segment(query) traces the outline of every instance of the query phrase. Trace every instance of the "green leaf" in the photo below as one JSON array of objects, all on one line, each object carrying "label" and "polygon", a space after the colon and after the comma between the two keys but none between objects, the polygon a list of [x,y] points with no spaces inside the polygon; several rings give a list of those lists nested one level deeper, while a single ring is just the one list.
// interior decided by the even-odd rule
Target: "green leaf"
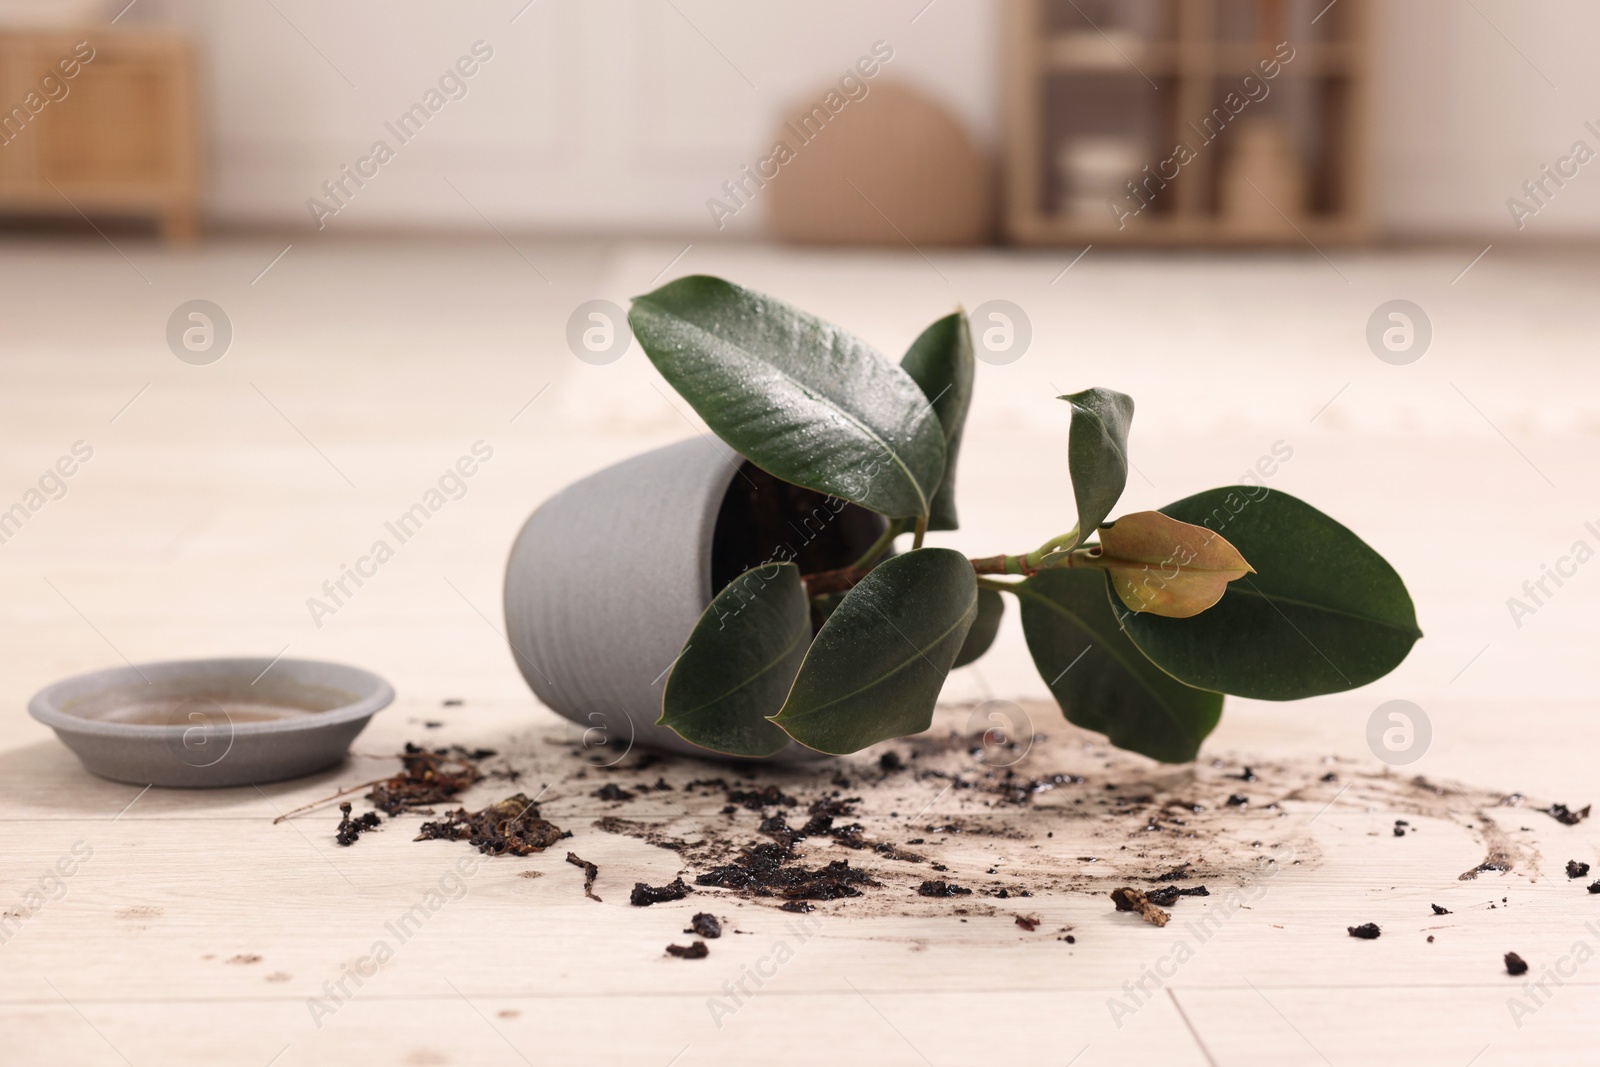
[{"label": "green leaf", "polygon": [[786,563],[755,567],[732,581],[716,596],[699,619],[667,680],[659,724],[669,727],[690,743],[729,755],[756,757],[773,755],[788,744],[788,737],[766,719],[781,707],[803,659],[811,632],[808,602],[797,565]]},{"label": "green leaf", "polygon": [[1035,664],[1067,718],[1076,725],[1105,734],[1113,744],[1167,763],[1180,763],[1194,759],[1203,740],[1218,723],[1223,701],[1221,694],[1190,687],[1175,680],[1146,659],[1121,630],[1106,602],[1105,579],[1091,570],[1059,569],[1042,571],[1014,588],[1020,600],[1024,633]]},{"label": "green leaf", "polygon": [[1078,516],[1076,543],[1081,543],[1098,529],[1121,496],[1127,481],[1127,437],[1134,409],[1132,397],[1102,388],[1093,388],[1079,393],[1060,396],[1072,406],[1068,460]]},{"label": "green leaf", "polygon": [[920,732],[929,728],[937,696],[977,614],[978,591],[972,566],[959,552],[942,548],[924,548],[890,558],[878,566],[850,591],[817,634],[780,713],[771,720],[805,746],[835,755],[853,752],[883,740]]},{"label": "green leaf", "polygon": [[955,474],[961,439],[973,392],[975,365],[969,321],[963,310],[934,322],[913,343],[900,365],[916,383],[931,405],[943,429],[946,457],[943,477],[930,506],[928,530],[954,530],[959,528],[955,500]]},{"label": "green leaf", "polygon": [[773,299],[710,276],[681,278],[634,300],[629,319],[634,335],[659,371],[727,444],[776,478],[843,499],[891,517],[925,517],[945,469],[944,431],[916,381],[865,343],[830,324]]},{"label": "green leaf", "polygon": [[1385,675],[1402,661],[1421,634],[1406,586],[1390,564],[1343,525],[1291,495],[1257,486],[1234,486],[1210,490],[1163,507],[1163,513],[1224,535],[1259,572],[1230,583],[1221,600],[1202,615],[1183,620],[1129,612],[1122,619],[1129,636],[1150,659],[1178,679],[1189,684],[1258,699],[1287,700],[1353,689]]},{"label": "green leaf", "polygon": [[952,669],[965,666],[977,660],[987,652],[996,637],[1004,612],[1004,600],[1001,594],[992,589],[979,588],[977,614],[962,646],[953,664]]}]

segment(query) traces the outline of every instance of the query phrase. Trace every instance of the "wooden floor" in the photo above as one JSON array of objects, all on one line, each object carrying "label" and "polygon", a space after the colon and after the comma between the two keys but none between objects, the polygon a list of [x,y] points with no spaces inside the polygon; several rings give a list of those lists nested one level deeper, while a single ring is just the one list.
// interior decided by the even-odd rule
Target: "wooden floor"
[{"label": "wooden floor", "polygon": [[[982,367],[962,468],[963,530],[941,541],[982,554],[1027,547],[1072,523],[1059,394],[1098,383],[1136,396],[1129,510],[1234,480],[1281,441],[1294,450],[1272,481],[1347,522],[1394,562],[1411,587],[1426,637],[1398,672],[1361,692],[1290,706],[1231,700],[1196,776],[1256,759],[1384,770],[1366,744],[1367,719],[1383,700],[1414,700],[1433,724],[1431,748],[1401,772],[1530,801],[1486,811],[1527,857],[1514,872],[1460,880],[1485,849],[1459,818],[1408,815],[1360,796],[1284,802],[1278,825],[1304,834],[1306,852],[1202,942],[1190,924],[1227,907],[1219,880],[1161,930],[1115,912],[1101,885],[1037,895],[1028,910],[1076,942],[1023,934],[1009,912],[825,908],[806,918],[729,900],[719,907],[746,935],[725,935],[702,962],[661,955],[706,897],[643,909],[625,903],[631,883],[669,881],[682,866],[674,853],[593,828],[561,724],[525,691],[498,631],[501,562],[521,520],[546,495],[596,467],[695,431],[635,348],[610,367],[579,363],[562,340],[573,307],[648,290],[682,245],[328,244],[248,241],[177,253],[117,238],[119,245],[10,242],[0,247],[0,511],[82,440],[94,455],[0,547],[0,937],[0,1023],[7,1063],[144,1064],[880,1064],[1519,1064],[1592,1060],[1600,995],[1600,899],[1562,871],[1569,858],[1600,867],[1600,822],[1563,826],[1533,806],[1599,800],[1600,721],[1592,684],[1600,567],[1583,563],[1533,601],[1525,590],[1583,541],[1600,548],[1600,383],[1593,366],[1600,256],[1489,254],[1453,283],[1477,251],[1264,258],[1089,255],[1062,276],[1071,255],[851,256],[694,245],[670,273],[713,272],[790,298],[896,351],[949,306],[1009,298],[1032,318],[1033,348],[1013,365]],[[62,675],[128,661],[279,652],[360,664],[392,680],[401,698],[361,736],[347,765],[307,781],[211,793],[145,789],[95,780],[23,709],[30,694]],[[515,757],[580,855],[601,865],[595,904],[559,848],[525,860],[484,860],[458,882],[451,874],[470,849],[382,831],[339,849],[326,812],[274,825],[276,813],[392,769],[406,740],[493,746]],[[305,603],[479,440],[494,458],[359,594],[317,626]],[[1022,700],[1043,732],[1057,731],[1012,617],[991,657],[951,678],[949,700]],[[1418,301],[1433,318],[1433,348],[1410,367],[1380,363],[1362,340],[1371,309],[1394,297]],[[232,349],[210,367],[180,363],[163,338],[172,309],[195,297],[215,301],[233,320]],[[1029,860],[1073,877],[1122,846],[1086,824],[1057,831]],[[389,929],[433,889],[445,900],[403,944]],[[344,976],[383,941],[394,955],[358,984]],[[1349,938],[1345,927],[1372,920],[1385,930],[1377,942]],[[907,819],[874,811],[869,829],[894,833]],[[1019,862],[1002,844],[961,861]],[[1525,980],[1504,973],[1508,950],[1533,966]],[[470,807],[504,792],[488,783],[465,798]]]}]

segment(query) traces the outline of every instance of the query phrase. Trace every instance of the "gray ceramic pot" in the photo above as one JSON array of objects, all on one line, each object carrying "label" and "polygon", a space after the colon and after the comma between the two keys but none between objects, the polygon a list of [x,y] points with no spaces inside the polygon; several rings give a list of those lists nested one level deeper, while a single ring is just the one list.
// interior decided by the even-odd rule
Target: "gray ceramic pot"
[{"label": "gray ceramic pot", "polygon": [[[703,756],[712,755],[657,724],[666,677],[692,628],[712,598],[714,581],[728,581],[713,559],[745,558],[751,564],[769,559],[748,535],[740,506],[759,489],[763,501],[780,500],[792,508],[799,492],[749,467],[723,444],[710,437],[679,442],[621,462],[575,483],[542,505],[525,524],[510,553],[504,587],[507,633],[519,670],[540,700],[574,723],[590,760],[613,763],[634,744]],[[852,506],[824,526],[837,551],[863,550],[882,528],[883,519]],[[772,759],[786,761],[821,755],[793,743]],[[794,525],[796,540],[808,534],[804,520]],[[729,543],[744,542],[730,557]]]}]

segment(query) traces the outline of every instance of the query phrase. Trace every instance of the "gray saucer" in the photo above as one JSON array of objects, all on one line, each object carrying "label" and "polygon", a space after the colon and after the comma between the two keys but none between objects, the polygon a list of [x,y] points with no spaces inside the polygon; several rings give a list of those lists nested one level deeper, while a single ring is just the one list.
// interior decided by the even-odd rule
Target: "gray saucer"
[{"label": "gray saucer", "polygon": [[31,716],[51,727],[91,773],[119,782],[177,787],[216,787],[275,781],[309,774],[338,764],[372,715],[392,703],[395,691],[382,678],[358,668],[325,662],[264,657],[177,661],[105,669],[65,679],[41,690],[28,704]]}]

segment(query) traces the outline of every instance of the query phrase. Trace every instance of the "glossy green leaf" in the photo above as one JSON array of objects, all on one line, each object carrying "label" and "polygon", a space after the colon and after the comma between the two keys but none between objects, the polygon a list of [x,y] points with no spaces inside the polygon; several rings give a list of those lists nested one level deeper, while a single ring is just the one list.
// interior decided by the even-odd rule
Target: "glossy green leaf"
[{"label": "glossy green leaf", "polygon": [[720,438],[760,468],[783,480],[838,497],[891,517],[925,516],[945,469],[944,431],[920,388],[907,373],[860,340],[830,324],[776,300],[709,276],[682,277],[634,301],[628,321],[650,360]]},{"label": "glossy green leaf", "polygon": [[890,558],[879,565],[849,592],[815,637],[780,713],[772,719],[800,744],[831,754],[846,754],[883,740],[921,732],[929,727],[938,694],[977,614],[978,592],[973,568],[964,556],[948,548],[924,548]]},{"label": "glossy green leaf", "polygon": [[958,520],[955,499],[955,474],[961,439],[973,392],[975,365],[969,320],[963,310],[934,322],[914,341],[900,365],[921,389],[938,418],[944,433],[946,454],[944,474],[930,506],[928,530],[957,530]]},{"label": "glossy green leaf", "polygon": [[788,737],[766,719],[782,705],[804,657],[811,633],[809,604],[795,564],[768,564],[745,572],[719,592],[697,622],[665,685],[662,714],[657,724],[666,726],[691,743],[725,754],[750,757],[772,756],[788,743]]},{"label": "glossy green leaf", "polygon": [[1201,743],[1219,721],[1223,695],[1183,685],[1149,662],[1120,629],[1106,601],[1106,579],[1092,570],[1060,569],[1042,571],[1017,587],[1025,636],[1036,666],[1070,723],[1105,734],[1112,744],[1169,763],[1193,760]]},{"label": "glossy green leaf", "polygon": [[966,666],[983,656],[991,646],[996,636],[1003,617],[1005,605],[1003,596],[993,589],[979,588],[977,614],[962,646],[953,664],[952,669]]},{"label": "glossy green leaf", "polygon": [[1256,699],[1287,700],[1352,689],[1385,675],[1403,660],[1420,634],[1410,596],[1398,574],[1378,553],[1340,523],[1291,495],[1259,486],[1235,486],[1209,490],[1162,508],[1163,513],[1224,535],[1258,572],[1230,583],[1220,601],[1203,614],[1185,620],[1124,612],[1114,600],[1129,636],[1149,658],[1180,681]]},{"label": "glossy green leaf", "polygon": [[1128,474],[1127,437],[1134,410],[1132,397],[1108,389],[1093,388],[1079,393],[1060,396],[1072,406],[1072,419],[1069,434],[1068,463],[1078,516],[1077,543],[1081,543],[1095,532],[1111,512],[1125,488]]}]

